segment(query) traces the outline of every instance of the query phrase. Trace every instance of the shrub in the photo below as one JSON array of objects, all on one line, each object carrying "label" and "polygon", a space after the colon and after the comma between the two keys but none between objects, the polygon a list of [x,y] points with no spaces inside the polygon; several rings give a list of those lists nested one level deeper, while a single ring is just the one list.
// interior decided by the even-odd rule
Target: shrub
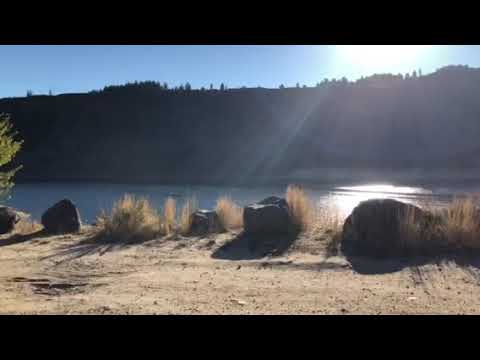
[{"label": "shrub", "polygon": [[469,197],[464,199],[455,199],[442,213],[444,220],[444,228],[448,244],[455,247],[475,249],[480,249],[480,212],[473,197]]},{"label": "shrub", "polygon": [[320,230],[324,232],[331,233],[336,233],[342,231],[343,224],[345,219],[340,210],[336,205],[331,205],[333,203],[327,202],[328,205],[318,205],[314,207],[313,212],[314,213],[312,219],[313,219],[312,230]]},{"label": "shrub", "polygon": [[309,230],[313,228],[315,215],[315,210],[310,200],[302,188],[295,186],[290,185],[287,189],[286,194],[286,199],[292,219],[295,225],[299,226],[303,230]]},{"label": "shrub", "polygon": [[335,205],[330,205],[334,203],[329,201],[328,200],[327,205],[317,205],[314,209],[313,223],[311,227],[312,235],[326,237],[327,241],[326,246],[326,252],[327,256],[334,256],[338,254],[341,240],[344,221],[345,220],[339,208]]},{"label": "shrub", "polygon": [[424,249],[432,251],[441,251],[447,249],[453,250],[458,249],[480,249],[480,211],[476,205],[476,199],[472,196],[461,199],[455,199],[445,207],[439,207],[427,202],[422,208],[427,212],[427,223],[421,223],[415,222],[411,214],[407,214],[402,225],[402,235],[409,248],[413,250]]},{"label": "shrub", "polygon": [[182,208],[179,221],[180,223],[179,228],[180,226],[180,232],[182,235],[186,235],[190,232],[192,223],[192,214],[198,209],[198,205],[196,200],[195,198],[191,198],[186,200]]},{"label": "shrub", "polygon": [[99,237],[107,241],[117,242],[144,241],[152,239],[162,234],[162,222],[156,210],[152,208],[148,200],[144,198],[137,199],[132,195],[128,194],[114,204],[111,214],[109,215],[103,211],[96,221],[100,229]]},{"label": "shrub", "polygon": [[164,207],[163,218],[163,225],[165,232],[167,235],[171,235],[176,229],[176,200],[170,197],[166,199]]},{"label": "shrub", "polygon": [[[14,140],[16,133],[12,131],[12,125],[9,116],[5,114],[0,114],[0,167],[9,164],[21,147],[23,141],[18,141]],[[13,186],[12,178],[21,167],[19,167],[4,172],[0,172],[0,199],[5,197]]]},{"label": "shrub", "polygon": [[223,227],[228,230],[232,230],[241,229],[243,226],[243,208],[239,206],[228,197],[223,196],[219,198],[216,205],[215,210]]}]

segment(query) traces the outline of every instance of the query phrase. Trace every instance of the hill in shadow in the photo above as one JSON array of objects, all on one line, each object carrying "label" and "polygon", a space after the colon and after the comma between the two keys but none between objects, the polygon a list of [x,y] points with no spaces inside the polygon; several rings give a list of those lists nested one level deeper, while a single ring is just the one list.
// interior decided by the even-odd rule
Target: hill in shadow
[{"label": "hill in shadow", "polygon": [[172,89],[160,83],[148,82],[107,87],[103,90],[89,93],[0,99],[0,112],[10,113],[15,128],[25,143],[15,162],[25,165],[16,180],[95,180],[217,183],[222,182],[239,184],[253,178],[270,179],[290,174],[298,169],[329,168],[477,168],[480,163],[480,103],[477,95],[480,91],[480,69],[458,66],[448,66],[428,75],[414,76],[379,74],[353,82],[346,79],[325,81],[315,87],[281,88],[277,89],[249,88],[214,90],[195,90],[188,86]]}]

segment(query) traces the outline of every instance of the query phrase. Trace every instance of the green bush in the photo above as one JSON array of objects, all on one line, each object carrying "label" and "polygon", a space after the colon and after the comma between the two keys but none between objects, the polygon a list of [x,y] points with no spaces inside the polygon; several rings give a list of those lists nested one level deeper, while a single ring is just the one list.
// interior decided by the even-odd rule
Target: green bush
[{"label": "green bush", "polygon": [[[20,149],[23,141],[15,140],[16,132],[12,131],[12,126],[9,115],[4,114],[0,114],[0,168],[3,170],[4,166],[9,164]],[[12,180],[14,175],[22,167],[20,166],[16,167],[16,168],[4,171],[0,171],[0,199],[4,199],[14,184]]]}]

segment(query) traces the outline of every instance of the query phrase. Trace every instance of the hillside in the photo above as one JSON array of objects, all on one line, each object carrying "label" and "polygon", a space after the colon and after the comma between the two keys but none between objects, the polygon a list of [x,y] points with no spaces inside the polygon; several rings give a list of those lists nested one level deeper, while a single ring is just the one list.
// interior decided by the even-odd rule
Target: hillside
[{"label": "hillside", "polygon": [[0,112],[10,113],[15,127],[26,142],[16,161],[24,165],[16,180],[90,180],[220,182],[241,183],[254,177],[288,175],[296,170],[333,167],[340,168],[448,168],[473,169],[480,165],[480,100],[480,70],[461,66],[450,66],[421,77],[378,75],[356,81],[326,81],[313,88],[288,88],[274,89],[252,88],[217,90],[165,89],[162,85],[152,82],[110,87],[89,93],[0,99]]}]

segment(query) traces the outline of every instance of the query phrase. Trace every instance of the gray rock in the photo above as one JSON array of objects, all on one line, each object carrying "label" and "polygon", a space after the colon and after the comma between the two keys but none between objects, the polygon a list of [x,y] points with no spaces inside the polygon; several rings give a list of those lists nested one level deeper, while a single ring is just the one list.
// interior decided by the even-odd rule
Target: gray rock
[{"label": "gray rock", "polygon": [[0,234],[5,234],[10,232],[14,230],[15,225],[19,222],[21,218],[17,212],[17,211],[12,208],[8,207],[0,207]]},{"label": "gray rock", "polygon": [[278,197],[269,197],[257,203],[245,207],[243,212],[244,228],[245,232],[250,233],[287,233],[292,227],[291,221],[286,200]]},{"label": "gray rock", "polygon": [[47,233],[59,234],[79,232],[81,226],[81,220],[79,212],[75,205],[69,199],[63,199],[48,209],[42,216],[41,221],[44,228]]},{"label": "gray rock", "polygon": [[[422,233],[426,233],[427,228],[432,222],[432,216],[416,206],[391,199],[372,199],[360,203],[352,212],[345,222],[343,228],[341,247],[342,252],[346,254],[380,257],[400,256],[405,255],[415,248],[421,248]],[[407,222],[412,225],[407,228],[403,225]],[[405,229],[415,230],[409,232]]]},{"label": "gray rock", "polygon": [[210,233],[216,233],[223,232],[224,229],[220,222],[218,215],[215,211],[207,210],[198,210],[190,216],[192,216],[191,235],[204,235]]}]

